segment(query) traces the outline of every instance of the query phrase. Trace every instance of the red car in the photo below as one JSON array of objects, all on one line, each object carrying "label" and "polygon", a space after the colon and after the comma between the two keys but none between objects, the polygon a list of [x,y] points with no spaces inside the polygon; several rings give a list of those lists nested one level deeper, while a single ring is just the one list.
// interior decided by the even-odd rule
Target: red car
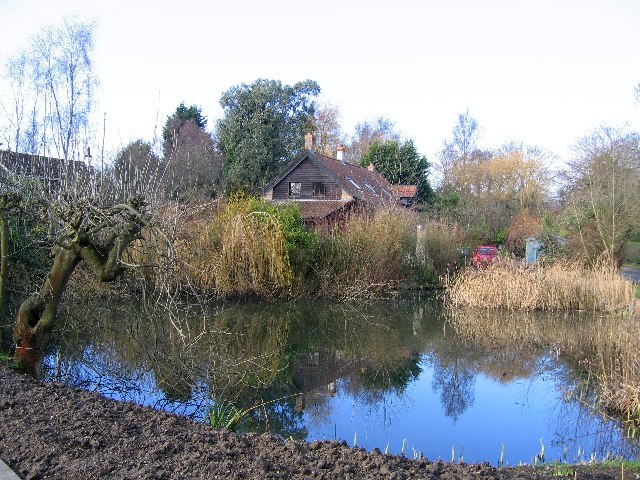
[{"label": "red car", "polygon": [[486,266],[498,258],[498,251],[496,247],[491,245],[483,245],[475,248],[472,254],[471,259],[471,265],[476,268]]}]

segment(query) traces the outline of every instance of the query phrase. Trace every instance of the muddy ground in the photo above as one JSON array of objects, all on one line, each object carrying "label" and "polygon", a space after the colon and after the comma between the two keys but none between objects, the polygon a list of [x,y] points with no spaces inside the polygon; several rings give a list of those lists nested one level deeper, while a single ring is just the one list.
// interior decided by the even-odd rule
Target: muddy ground
[{"label": "muddy ground", "polygon": [[[498,469],[485,464],[473,465],[411,460],[407,458],[381,454],[378,450],[370,453],[335,441],[307,443],[281,440],[267,435],[247,434],[239,435],[226,431],[219,431],[186,418],[127,403],[113,401],[96,394],[54,383],[44,383],[16,373],[0,363],[0,458],[23,478],[30,479],[187,479],[191,478],[234,479],[422,479],[501,479],[560,478],[558,474],[565,474],[571,478],[620,478],[620,471],[580,467],[576,476],[573,470],[560,471],[557,467]],[[629,471],[624,478],[636,479],[635,473]]]}]

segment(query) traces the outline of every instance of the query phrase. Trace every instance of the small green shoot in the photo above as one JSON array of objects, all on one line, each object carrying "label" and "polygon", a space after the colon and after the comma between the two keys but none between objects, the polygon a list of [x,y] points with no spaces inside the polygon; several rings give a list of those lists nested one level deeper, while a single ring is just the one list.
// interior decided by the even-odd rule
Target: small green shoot
[{"label": "small green shoot", "polygon": [[214,406],[210,408],[207,416],[207,420],[210,425],[215,428],[225,428],[234,431],[238,428],[239,423],[249,416],[251,412],[260,408],[264,408],[268,404],[280,400],[278,399],[266,403],[262,401],[246,409],[240,409],[231,403],[223,401],[215,402]]},{"label": "small green shoot", "polygon": [[236,406],[231,403],[225,402],[217,402],[209,411],[207,420],[210,425],[215,428],[225,428],[231,430],[235,430],[240,422],[249,415],[253,408],[245,410],[238,409]]},{"label": "small green shoot", "polygon": [[560,464],[555,461],[552,473],[553,477],[568,477],[575,476],[575,472],[576,472],[575,468],[565,464]]}]

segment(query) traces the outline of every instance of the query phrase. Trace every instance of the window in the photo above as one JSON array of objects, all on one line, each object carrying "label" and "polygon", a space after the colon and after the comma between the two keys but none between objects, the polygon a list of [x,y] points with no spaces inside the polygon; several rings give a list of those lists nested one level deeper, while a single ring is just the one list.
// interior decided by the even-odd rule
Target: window
[{"label": "window", "polygon": [[315,197],[325,197],[326,195],[326,187],[324,182],[313,182],[312,187],[312,195]]},{"label": "window", "polygon": [[288,195],[292,198],[299,198],[301,194],[301,183],[299,182],[290,182],[289,185]]},{"label": "window", "polygon": [[364,184],[372,193],[377,194],[377,192],[375,190],[369,183],[365,182],[364,183]]},{"label": "window", "polygon": [[358,191],[361,191],[362,189],[359,184],[354,181],[351,177],[346,177],[349,182],[355,186]]}]

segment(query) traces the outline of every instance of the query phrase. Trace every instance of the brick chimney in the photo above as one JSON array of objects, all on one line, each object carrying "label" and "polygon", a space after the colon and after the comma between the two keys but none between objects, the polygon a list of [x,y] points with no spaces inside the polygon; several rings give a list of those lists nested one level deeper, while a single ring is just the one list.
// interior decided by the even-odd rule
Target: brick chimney
[{"label": "brick chimney", "polygon": [[313,142],[314,138],[312,133],[310,132],[309,132],[305,134],[305,149],[308,150],[312,150],[313,148]]},{"label": "brick chimney", "polygon": [[375,170],[373,163],[370,163],[367,168],[368,171],[372,172],[376,171]]},{"label": "brick chimney", "polygon": [[344,152],[345,148],[343,144],[339,144],[337,148],[337,154],[336,156],[337,160],[344,163]]}]

